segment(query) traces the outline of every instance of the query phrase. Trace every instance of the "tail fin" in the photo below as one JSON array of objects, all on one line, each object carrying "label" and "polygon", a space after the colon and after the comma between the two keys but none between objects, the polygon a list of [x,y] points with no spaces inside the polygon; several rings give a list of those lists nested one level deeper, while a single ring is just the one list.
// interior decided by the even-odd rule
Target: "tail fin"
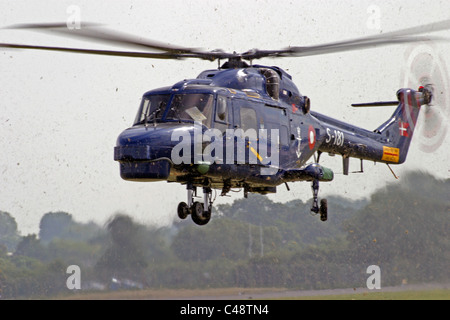
[{"label": "tail fin", "polygon": [[[424,94],[410,89],[400,89],[397,93],[399,104],[390,119],[378,128],[375,130],[378,132],[389,142],[391,148],[397,149],[395,157],[397,158],[399,164],[405,162],[410,145],[416,125],[421,105],[426,103],[425,100]],[[387,161],[391,161],[388,158]]]}]

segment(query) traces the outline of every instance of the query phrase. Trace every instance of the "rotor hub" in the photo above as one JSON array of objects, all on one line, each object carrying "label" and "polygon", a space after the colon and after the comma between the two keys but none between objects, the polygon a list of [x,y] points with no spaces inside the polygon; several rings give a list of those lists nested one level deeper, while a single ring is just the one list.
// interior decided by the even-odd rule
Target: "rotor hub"
[{"label": "rotor hub", "polygon": [[433,88],[431,85],[428,85],[424,86],[420,86],[418,91],[422,93],[423,95],[423,103],[425,104],[429,104],[432,102],[433,96]]},{"label": "rotor hub", "polygon": [[234,58],[229,58],[228,61],[223,64],[220,68],[221,69],[231,69],[248,68],[249,66],[249,64],[244,61],[243,61],[241,57],[232,57]]}]

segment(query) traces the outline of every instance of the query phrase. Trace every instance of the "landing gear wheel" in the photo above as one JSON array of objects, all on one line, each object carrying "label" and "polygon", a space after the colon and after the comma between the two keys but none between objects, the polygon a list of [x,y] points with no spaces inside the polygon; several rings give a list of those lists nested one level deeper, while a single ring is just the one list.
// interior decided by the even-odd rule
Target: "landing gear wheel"
[{"label": "landing gear wheel", "polygon": [[177,209],[178,217],[183,220],[187,218],[187,217],[190,213],[190,211],[188,205],[184,202],[180,202]]},{"label": "landing gear wheel", "polygon": [[191,216],[193,221],[198,225],[206,225],[210,220],[211,216],[211,212],[209,211],[205,211],[204,208],[203,204],[199,202],[194,202],[193,206],[191,208]]},{"label": "landing gear wheel", "polygon": [[326,199],[322,199],[320,202],[320,220],[323,221],[327,221],[327,214],[328,208],[327,201]]}]

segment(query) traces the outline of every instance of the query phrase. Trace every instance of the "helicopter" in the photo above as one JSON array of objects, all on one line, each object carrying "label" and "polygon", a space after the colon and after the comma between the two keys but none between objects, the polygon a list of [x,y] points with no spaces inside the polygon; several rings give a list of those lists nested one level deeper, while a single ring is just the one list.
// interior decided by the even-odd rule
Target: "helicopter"
[{"label": "helicopter", "polygon": [[[319,164],[322,153],[342,156],[343,175],[349,175],[349,158],[359,159],[363,173],[363,160],[397,165],[405,162],[422,106],[432,106],[435,88],[430,80],[417,89],[403,88],[396,92],[396,100],[354,104],[353,107],[373,107],[396,106],[392,116],[374,130],[367,130],[311,110],[311,100],[300,92],[290,75],[280,67],[253,64],[254,60],[265,58],[303,57],[364,49],[375,47],[443,39],[422,34],[450,29],[450,19],[428,25],[360,38],[312,46],[290,47],[279,50],[265,50],[253,49],[243,53],[230,53],[219,50],[208,51],[166,44],[104,29],[96,24],[84,23],[80,29],[70,28],[64,23],[14,25],[8,28],[55,32],[60,34],[107,43],[155,50],[159,52],[100,50],[4,43],[0,43],[1,48],[40,50],[153,59],[184,59],[193,58],[218,62],[217,68],[202,71],[196,78],[183,80],[171,85],[144,92],[134,123],[118,135],[113,157],[119,164],[121,178],[130,181],[151,182],[164,181],[186,185],[187,201],[178,203],[177,214],[181,220],[190,216],[196,225],[206,225],[211,219],[214,199],[212,190],[220,190],[220,195],[225,196],[233,189],[242,189],[245,199],[251,193],[267,194],[276,193],[277,187],[300,181],[310,182],[313,197],[310,211],[324,221],[328,220],[328,204],[326,199],[319,199],[319,183],[334,181],[334,171]],[[197,191],[202,188],[204,202],[196,201]]]}]

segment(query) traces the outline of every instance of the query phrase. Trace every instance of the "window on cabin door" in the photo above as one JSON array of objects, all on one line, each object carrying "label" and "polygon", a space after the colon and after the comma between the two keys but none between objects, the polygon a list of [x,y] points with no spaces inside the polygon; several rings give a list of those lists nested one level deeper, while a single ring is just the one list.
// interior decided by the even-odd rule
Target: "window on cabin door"
[{"label": "window on cabin door", "polygon": [[245,132],[249,129],[254,129],[257,133],[258,131],[258,123],[256,111],[252,108],[248,107],[241,107],[240,109],[240,113],[241,127]]},{"label": "window on cabin door", "polygon": [[266,119],[265,126],[268,131],[268,135],[270,136],[273,130],[278,130],[279,144],[285,147],[289,146],[289,130],[288,126],[289,124],[289,120],[285,109],[273,106],[266,105],[264,111],[265,121]]}]

